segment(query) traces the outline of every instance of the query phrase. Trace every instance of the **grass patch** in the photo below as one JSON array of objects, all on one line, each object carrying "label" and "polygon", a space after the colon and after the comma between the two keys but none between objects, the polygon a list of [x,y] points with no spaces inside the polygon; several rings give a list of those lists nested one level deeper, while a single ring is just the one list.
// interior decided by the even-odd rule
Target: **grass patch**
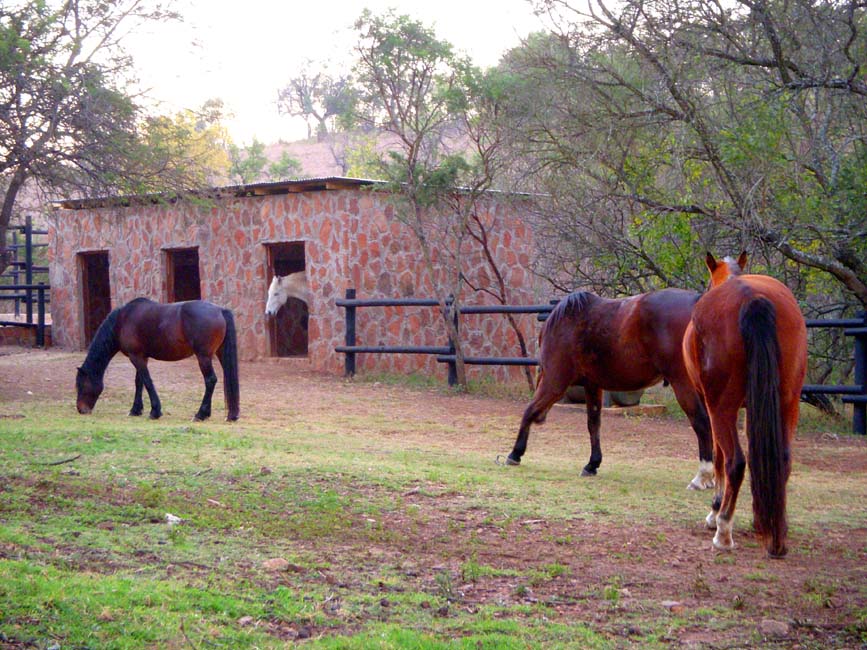
[{"label": "grass patch", "polygon": [[[605,462],[596,480],[577,477],[587,442],[583,422],[553,420],[533,433],[532,453],[518,469],[495,465],[494,455],[512,442],[522,406],[484,396],[491,385],[469,395],[451,395],[439,379],[422,381],[361,377],[362,388],[337,381],[327,409],[303,402],[268,400],[269,410],[250,408],[238,423],[188,423],[200,389],[160,390],[168,414],[158,422],[127,417],[132,388],[110,381],[93,417],[79,417],[68,399],[9,402],[2,409],[17,416],[0,419],[0,630],[5,642],[34,647],[143,648],[282,648],[298,640],[313,648],[603,648],[671,646],[693,630],[713,626],[731,647],[751,642],[742,619],[772,616],[777,604],[764,601],[763,586],[786,592],[787,604],[817,618],[828,610],[850,621],[842,639],[855,645],[864,633],[863,593],[850,596],[845,573],[787,574],[765,560],[748,531],[749,490],[742,490],[736,526],[737,550],[732,554],[712,554],[709,533],[701,528],[710,495],[683,490],[694,469],[694,441],[687,431],[680,456],[656,448],[637,422],[606,419]],[[827,530],[844,539],[865,527],[863,475],[830,470],[865,450],[846,438],[839,444],[820,445],[812,458],[797,459],[789,496],[793,564],[823,558]],[[836,559],[862,567],[865,544],[851,545]],[[667,598],[687,600],[690,605],[676,615],[659,604]],[[246,398],[266,402],[251,386]],[[443,400],[437,409],[428,408],[427,399]],[[309,390],[298,382],[289,392]]]}]

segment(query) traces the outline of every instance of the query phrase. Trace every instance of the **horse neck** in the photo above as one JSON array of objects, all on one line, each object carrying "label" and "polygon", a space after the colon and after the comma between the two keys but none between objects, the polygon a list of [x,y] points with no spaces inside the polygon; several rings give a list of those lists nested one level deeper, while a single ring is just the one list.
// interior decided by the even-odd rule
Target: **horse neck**
[{"label": "horse neck", "polygon": [[116,324],[119,310],[115,310],[105,319],[98,329],[89,347],[82,369],[91,376],[102,377],[110,361],[119,350],[119,345],[116,332]]},{"label": "horse neck", "polygon": [[288,275],[285,280],[286,284],[283,303],[285,303],[291,297],[299,299],[308,303],[306,273],[302,271]]},{"label": "horse neck", "polygon": [[288,275],[289,280],[290,296],[298,298],[302,298],[306,295],[307,289],[306,274],[303,272]]}]

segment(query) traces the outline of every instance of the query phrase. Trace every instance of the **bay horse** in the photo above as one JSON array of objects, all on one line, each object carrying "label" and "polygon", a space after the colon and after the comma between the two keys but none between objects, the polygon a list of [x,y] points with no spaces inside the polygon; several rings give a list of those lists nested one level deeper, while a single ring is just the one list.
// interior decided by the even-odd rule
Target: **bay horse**
[{"label": "bay horse", "polygon": [[549,410],[572,385],[579,384],[585,387],[588,428],[592,454],[581,476],[596,476],[602,457],[599,433],[603,391],[631,391],[643,389],[662,381],[670,383],[679,404],[686,414],[697,436],[700,462],[698,473],[688,485],[689,489],[704,489],[713,485],[713,464],[710,425],[702,400],[689,380],[684,363],[681,342],[693,309],[701,294],[681,289],[666,289],[621,299],[607,299],[588,292],[571,293],[557,304],[546,321],[541,332],[540,369],[534,396],[524,412],[516,442],[505,463],[518,466],[526,449],[531,423],[543,423]]},{"label": "bay horse", "polygon": [[[710,288],[697,303],[683,340],[684,357],[690,378],[702,396],[709,414],[714,446],[714,465],[717,490],[707,522],[709,529],[717,528],[712,544],[719,550],[731,550],[734,546],[732,535],[735,508],[747,461],[749,465],[755,528],[770,557],[781,558],[787,553],[786,485],[791,469],[790,447],[799,419],[799,401],[807,364],[807,342],[805,321],[792,292],[782,283],[770,276],[742,274],[747,262],[746,253],[742,253],[737,261],[727,258],[720,262],[707,252],[706,263],[711,275]],[[745,458],[738,439],[737,418],[740,407],[745,407],[748,454]]]},{"label": "bay horse", "polygon": [[267,300],[265,314],[269,316],[275,316],[281,307],[286,303],[289,298],[296,298],[304,302],[309,305],[309,293],[305,271],[301,271],[283,276],[274,276],[269,287]]},{"label": "bay horse", "polygon": [[205,383],[205,393],[194,420],[206,420],[211,414],[212,393],[218,380],[211,360],[216,354],[223,368],[224,390],[228,421],[238,420],[239,414],[238,346],[232,311],[200,300],[163,304],[144,298],[137,298],[110,313],[97,330],[84,362],[77,372],[76,381],[78,413],[90,414],[103,389],[103,379],[107,366],[118,351],[127,356],[136,369],[134,401],[129,416],[140,416],[143,411],[142,388],[146,389],[151,405],[150,418],[157,419],[162,415],[161,404],[147,367],[148,358],[164,361],[177,361],[195,355]]}]

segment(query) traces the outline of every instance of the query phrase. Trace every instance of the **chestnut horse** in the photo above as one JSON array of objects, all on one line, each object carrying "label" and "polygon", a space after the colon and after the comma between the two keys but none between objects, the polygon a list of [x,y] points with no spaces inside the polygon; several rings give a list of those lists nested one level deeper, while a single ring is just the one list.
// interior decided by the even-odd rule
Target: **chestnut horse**
[{"label": "chestnut horse", "polygon": [[524,413],[515,445],[506,462],[512,465],[518,465],[526,449],[531,423],[542,423],[553,404],[561,399],[570,386],[580,383],[585,389],[591,452],[589,461],[582,471],[583,476],[595,475],[602,459],[599,433],[603,390],[630,391],[642,389],[662,381],[670,383],[678,402],[687,415],[698,439],[700,465],[698,473],[688,486],[694,490],[713,486],[712,448],[709,421],[701,399],[689,380],[683,360],[681,342],[699,293],[678,289],[666,289],[622,299],[606,299],[587,292],[573,293],[560,301],[547,319],[541,333],[540,372],[533,398]]},{"label": "chestnut horse", "polygon": [[150,418],[155,419],[162,415],[160,401],[147,368],[148,358],[164,361],[176,361],[195,355],[205,382],[205,394],[194,420],[204,420],[210,416],[212,396],[217,380],[211,357],[217,356],[223,368],[225,398],[229,422],[239,418],[238,354],[233,312],[208,302],[199,300],[166,304],[158,303],[145,298],[138,298],[110,312],[95,334],[84,363],[78,370],[76,380],[78,412],[84,414],[91,412],[103,389],[103,377],[109,363],[118,351],[128,357],[135,368],[135,395],[130,415],[139,416],[143,410],[142,389],[146,388],[151,404]]},{"label": "chestnut horse", "polygon": [[746,252],[736,262],[728,258],[719,262],[708,252],[705,261],[711,274],[711,287],[697,303],[683,341],[684,354],[690,379],[703,397],[710,417],[714,448],[714,464],[717,490],[707,522],[710,529],[717,528],[712,544],[720,550],[732,550],[733,517],[747,462],[738,440],[737,419],[739,408],[745,407],[749,466],[755,528],[771,557],[782,557],[787,553],[786,485],[791,469],[790,444],[796,430],[799,414],[799,399],[806,371],[807,343],[805,322],[794,296],[784,284],[766,275],[741,275],[747,261]]}]

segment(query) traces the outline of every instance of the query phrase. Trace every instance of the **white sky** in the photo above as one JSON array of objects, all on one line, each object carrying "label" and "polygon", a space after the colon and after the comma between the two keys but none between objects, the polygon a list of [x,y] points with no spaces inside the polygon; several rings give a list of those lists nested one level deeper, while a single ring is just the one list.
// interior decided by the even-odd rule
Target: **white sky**
[{"label": "white sky", "polygon": [[249,144],[254,137],[267,144],[282,138],[289,141],[307,137],[303,121],[278,115],[276,103],[278,90],[301,70],[306,60],[332,62],[332,70],[347,70],[337,62],[349,58],[355,38],[351,25],[366,7],[378,15],[391,7],[435,28],[436,34],[470,56],[475,63],[484,67],[495,65],[503,52],[516,45],[530,32],[541,28],[541,22],[533,14],[530,0],[245,0],[181,0],[176,7],[185,17],[183,24],[151,26],[149,32],[139,32],[125,40],[127,52],[133,56],[142,84],[150,96],[161,101],[160,112],[173,112],[183,108],[197,108],[210,98],[222,98],[227,111],[235,116],[225,121],[236,144]]}]

